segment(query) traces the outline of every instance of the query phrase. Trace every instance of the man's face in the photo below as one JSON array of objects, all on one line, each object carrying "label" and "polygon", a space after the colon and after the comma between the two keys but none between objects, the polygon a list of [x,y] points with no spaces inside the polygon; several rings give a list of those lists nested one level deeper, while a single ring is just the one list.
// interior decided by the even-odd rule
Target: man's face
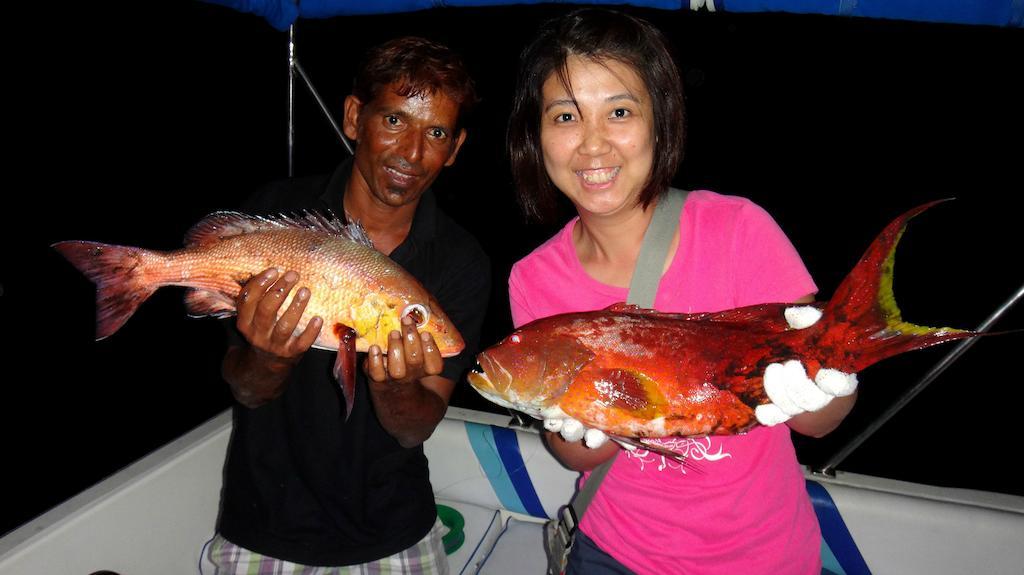
[{"label": "man's face", "polygon": [[346,98],[344,130],[346,136],[357,141],[351,186],[362,187],[378,201],[389,206],[397,207],[415,203],[436,178],[444,167],[452,165],[465,137],[465,130],[455,133],[459,108],[458,104],[441,92],[406,98],[395,93],[393,84],[384,88],[376,98],[366,104],[353,96]]}]

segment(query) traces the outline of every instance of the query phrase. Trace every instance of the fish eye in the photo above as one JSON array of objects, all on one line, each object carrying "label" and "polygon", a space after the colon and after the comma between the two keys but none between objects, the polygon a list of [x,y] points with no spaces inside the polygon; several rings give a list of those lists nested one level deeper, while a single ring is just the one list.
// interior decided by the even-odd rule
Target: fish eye
[{"label": "fish eye", "polygon": [[428,322],[430,315],[429,310],[421,304],[410,304],[404,308],[401,317],[409,316],[415,323],[417,328],[422,328]]},{"label": "fish eye", "polygon": [[522,341],[521,340],[520,336],[517,334],[513,334],[509,337],[509,341],[514,344],[518,344]]}]

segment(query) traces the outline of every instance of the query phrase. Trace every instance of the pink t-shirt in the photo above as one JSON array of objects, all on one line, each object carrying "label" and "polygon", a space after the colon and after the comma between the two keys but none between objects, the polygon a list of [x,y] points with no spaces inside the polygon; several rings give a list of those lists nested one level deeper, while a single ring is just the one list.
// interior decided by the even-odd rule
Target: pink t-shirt
[{"label": "pink t-shirt", "polygon": [[[662,439],[663,443],[684,454],[700,468],[695,472],[650,451],[621,451],[587,511],[580,528],[604,550],[630,569],[642,574],[820,574],[820,533],[786,425],[771,427],[758,427],[745,435]],[[797,252],[770,215],[747,199],[704,191],[691,191],[680,219],[680,243],[674,258],[660,284],[654,307],[665,312],[708,312],[761,303],[792,301],[817,291]],[[590,277],[581,266],[572,242],[573,219],[560,232],[513,266],[509,282],[512,317],[516,326],[554,314],[600,309],[626,299],[628,289],[605,285]]]}]

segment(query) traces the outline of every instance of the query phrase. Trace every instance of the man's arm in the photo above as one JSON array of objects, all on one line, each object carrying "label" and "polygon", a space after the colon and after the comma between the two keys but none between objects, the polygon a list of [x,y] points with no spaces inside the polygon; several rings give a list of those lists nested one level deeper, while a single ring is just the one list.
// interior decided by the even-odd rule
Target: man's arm
[{"label": "man's arm", "polygon": [[322,324],[320,317],[313,318],[301,334],[295,335],[295,328],[309,300],[310,292],[305,287],[299,290],[288,309],[277,319],[277,312],[300,278],[296,272],[290,271],[282,275],[275,269],[268,269],[249,280],[242,289],[238,298],[236,326],[245,340],[244,344],[229,347],[222,364],[222,374],[237,401],[247,407],[254,408],[273,400],[284,392],[286,382],[291,370],[318,337]]},{"label": "man's arm", "polygon": [[411,319],[407,317],[402,319],[402,332],[394,331],[389,335],[388,348],[386,357],[378,346],[371,346],[364,368],[368,377],[368,385],[374,409],[383,428],[405,448],[415,447],[427,440],[444,416],[455,382],[439,375],[443,368],[443,361],[430,333],[419,333]]}]

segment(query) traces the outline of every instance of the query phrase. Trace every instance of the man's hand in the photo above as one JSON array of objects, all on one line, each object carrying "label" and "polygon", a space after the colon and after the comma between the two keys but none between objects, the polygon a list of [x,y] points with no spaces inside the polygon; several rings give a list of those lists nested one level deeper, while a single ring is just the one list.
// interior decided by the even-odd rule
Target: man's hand
[{"label": "man's hand", "polygon": [[368,385],[373,406],[382,427],[404,447],[409,448],[423,443],[431,434],[443,417],[455,383],[440,375],[443,368],[443,361],[435,342],[429,333],[419,333],[410,317],[402,318],[402,332],[394,331],[389,335],[388,349],[385,355],[377,345],[371,346],[364,367],[369,380]]},{"label": "man's hand", "polygon": [[296,327],[308,303],[311,293],[306,287],[300,289],[289,306],[278,319],[277,313],[299,280],[299,275],[292,270],[282,274],[276,269],[270,268],[253,277],[243,287],[238,297],[236,326],[249,345],[231,347],[226,354],[222,367],[223,374],[237,400],[247,407],[257,407],[279,396],[284,390],[284,385],[292,368],[315,341],[320,332],[323,322],[318,316],[311,319],[301,334],[295,334]]},{"label": "man's hand", "polygon": [[276,268],[270,268],[255,276],[244,285],[237,300],[237,328],[252,347],[269,361],[294,364],[312,345],[319,334],[323,322],[321,318],[314,317],[301,334],[296,334],[296,328],[312,294],[308,288],[300,288],[289,306],[278,319],[277,313],[299,280],[299,273],[288,271],[282,275]]},{"label": "man's hand", "polygon": [[370,347],[365,366],[366,375],[375,383],[406,384],[416,382],[427,376],[439,375],[443,367],[443,361],[437,346],[431,334],[427,332],[419,333],[411,318],[405,316],[402,320],[402,332],[392,331],[389,335],[388,348],[386,357],[378,346],[374,345]]}]

